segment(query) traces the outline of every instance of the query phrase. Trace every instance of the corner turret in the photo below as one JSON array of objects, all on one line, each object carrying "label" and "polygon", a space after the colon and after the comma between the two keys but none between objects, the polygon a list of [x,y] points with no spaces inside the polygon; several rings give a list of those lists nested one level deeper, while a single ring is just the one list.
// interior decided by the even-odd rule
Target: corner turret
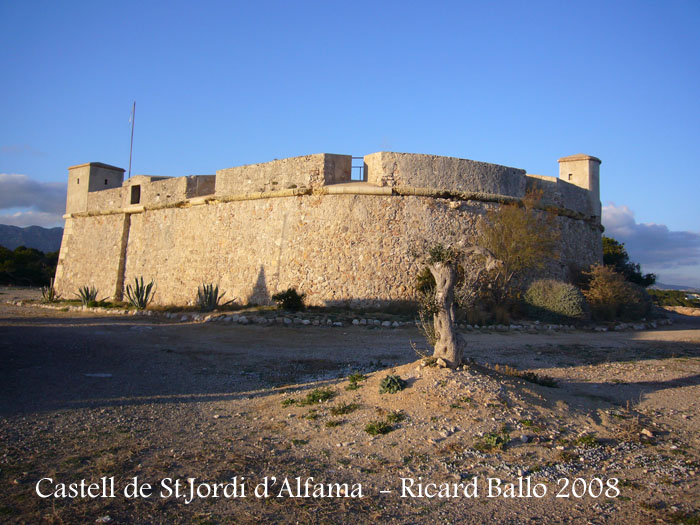
[{"label": "corner turret", "polygon": [[559,178],[565,181],[585,189],[589,191],[589,198],[593,215],[600,218],[601,214],[599,171],[600,171],[601,160],[593,156],[582,154],[577,154],[565,157],[559,159]]},{"label": "corner turret", "polygon": [[66,207],[66,214],[83,212],[87,211],[88,197],[88,192],[91,192],[121,187],[123,181],[125,169],[97,162],[92,162],[79,165],[68,167],[69,172]]}]

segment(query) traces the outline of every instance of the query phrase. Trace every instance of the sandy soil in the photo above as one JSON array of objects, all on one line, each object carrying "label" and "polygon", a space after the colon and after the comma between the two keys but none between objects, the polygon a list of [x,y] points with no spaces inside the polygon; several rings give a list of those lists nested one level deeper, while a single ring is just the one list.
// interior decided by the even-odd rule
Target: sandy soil
[{"label": "sandy soil", "polygon": [[[422,346],[420,334],[413,328],[247,326],[167,322],[162,320],[58,311],[4,304],[6,299],[31,297],[37,292],[0,289],[0,517],[2,522],[113,523],[341,523],[346,522],[437,523],[593,523],[700,522],[700,319],[677,316],[674,326],[655,331],[600,333],[577,331],[550,334],[464,333],[474,364],[454,372],[425,366],[411,346]],[[114,477],[115,498],[40,498],[36,492],[39,479],[41,493],[52,493],[63,483],[97,480]],[[545,497],[504,497],[505,483],[517,483],[546,486]],[[246,497],[212,498],[211,484],[230,482],[235,476]],[[126,498],[122,491],[133,478],[154,486],[151,497]],[[296,498],[296,478],[312,479],[310,491],[337,492],[336,497]],[[404,391],[379,394],[380,381],[391,373],[407,381]],[[545,386],[508,374],[508,367],[555,380],[557,387]],[[162,479],[183,480],[182,498],[161,491]],[[458,497],[420,497],[419,484],[429,492],[443,488]],[[188,503],[187,478],[195,478],[202,494]],[[373,436],[365,430],[369,423],[384,423],[390,432]],[[306,403],[307,395],[314,392],[333,396],[322,403]],[[269,497],[256,497],[253,490],[268,477]],[[465,497],[471,483],[476,483],[478,497]],[[346,378],[354,372],[366,377],[352,383]]]}]

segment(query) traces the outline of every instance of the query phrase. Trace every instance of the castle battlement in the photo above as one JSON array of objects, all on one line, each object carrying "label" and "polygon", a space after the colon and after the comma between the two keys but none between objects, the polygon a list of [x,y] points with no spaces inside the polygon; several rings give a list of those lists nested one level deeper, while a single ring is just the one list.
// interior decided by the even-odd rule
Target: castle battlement
[{"label": "castle battlement", "polygon": [[310,304],[375,305],[415,299],[413,280],[418,269],[412,253],[417,246],[476,238],[484,212],[495,206],[520,201],[530,189],[539,191],[541,212],[554,214],[561,234],[561,261],[551,263],[553,273],[565,274],[569,265],[586,266],[602,259],[599,188],[599,159],[582,154],[559,159],[559,178],[528,174],[522,169],[451,157],[378,151],[362,158],[362,180],[352,180],[353,157],[349,155],[315,154],[218,170],[215,175],[176,177],[136,175],[124,181],[124,169],[98,162],[69,167],[65,230],[56,274],[58,292],[70,297],[81,285],[94,284],[103,296],[121,299],[125,284],[140,276],[157,282],[157,304],[187,304],[193,301],[197,287],[203,283],[217,283],[237,302],[269,303],[271,294],[293,286],[306,294]]},{"label": "castle battlement", "polygon": [[[528,174],[522,169],[452,157],[388,152],[379,152],[364,156],[362,181],[351,180],[352,160],[351,155],[314,154],[218,170],[215,175],[195,175],[183,177],[171,177],[136,175],[123,181],[123,169],[99,163],[89,163],[69,168],[69,187],[66,214],[93,212],[118,212],[124,209],[194,203],[206,198],[211,202],[256,194],[272,197],[286,191],[291,195],[310,190],[317,192],[328,186],[351,184],[342,193],[372,194],[372,187],[398,189],[397,194],[411,189],[432,190],[458,195],[462,193],[495,197],[522,199],[528,190],[538,188],[542,193],[543,203],[587,216],[600,216],[598,159],[583,154],[560,159],[560,178]],[[79,185],[81,175],[88,184]],[[330,189],[329,194],[339,193]]]}]

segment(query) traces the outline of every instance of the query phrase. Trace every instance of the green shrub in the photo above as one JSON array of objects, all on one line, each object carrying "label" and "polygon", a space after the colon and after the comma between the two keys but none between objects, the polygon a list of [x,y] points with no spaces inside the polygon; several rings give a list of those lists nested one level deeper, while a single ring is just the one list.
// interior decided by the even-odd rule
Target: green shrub
[{"label": "green shrub", "polygon": [[381,380],[380,385],[379,393],[389,393],[393,394],[398,392],[402,390],[407,386],[407,382],[397,375],[388,375]]},{"label": "green shrub", "polygon": [[54,279],[51,279],[49,286],[42,286],[41,289],[42,298],[42,302],[48,303],[52,303],[57,302],[60,298],[60,294],[58,294],[55,288],[54,283]]},{"label": "green shrub", "polygon": [[329,388],[317,388],[309,392],[308,392],[304,398],[300,399],[289,398],[282,401],[282,406],[286,407],[294,405],[301,406],[306,406],[316,404],[327,401],[333,398],[338,394]]},{"label": "green shrub", "polygon": [[449,246],[444,246],[439,244],[431,247],[428,252],[429,255],[428,260],[429,264],[441,263],[444,264],[450,263],[454,261],[458,258],[458,253],[454,249]]},{"label": "green shrub", "polygon": [[640,264],[631,262],[623,243],[621,243],[614,239],[606,236],[602,236],[603,248],[603,262],[606,266],[610,266],[617,272],[621,274],[627,281],[641,286],[646,288],[656,282],[656,274],[641,274]]},{"label": "green shrub", "polygon": [[621,309],[620,316],[623,320],[636,320],[646,317],[650,314],[653,303],[650,296],[642,286],[628,282],[630,289],[630,294],[633,299],[628,302],[623,304]]},{"label": "green shrub", "polygon": [[372,435],[387,434],[395,429],[394,425],[403,421],[406,417],[405,413],[399,409],[388,413],[384,419],[385,420],[376,420],[371,422],[366,425],[365,430],[368,434]]},{"label": "green shrub", "polygon": [[219,302],[225,294],[225,292],[220,293],[218,285],[211,284],[204,284],[203,282],[202,286],[198,287],[197,294],[197,305],[201,311],[211,311],[215,309],[219,306]]},{"label": "green shrub", "polygon": [[0,284],[11,284],[25,286],[44,286],[49,284],[56,272],[58,252],[44,253],[36,249],[19,246],[12,251],[0,245]]},{"label": "green shrub", "polygon": [[356,383],[360,381],[364,381],[368,378],[365,375],[359,372],[354,372],[348,376],[348,380],[352,383]]},{"label": "green shrub", "polygon": [[272,298],[279,306],[286,310],[295,311],[303,310],[305,308],[304,301],[305,294],[299,294],[294,288],[290,288],[285,291],[273,295]]},{"label": "green shrub", "polygon": [[330,408],[330,413],[333,415],[343,415],[348,414],[358,409],[359,405],[356,403],[341,403],[338,405]]},{"label": "green shrub", "polygon": [[583,448],[597,448],[602,446],[602,445],[599,439],[592,435],[585,435],[579,437],[571,443],[575,446]]},{"label": "green shrub", "polygon": [[434,293],[435,285],[435,280],[429,268],[426,265],[419,273],[416,278],[415,288],[419,293],[423,294],[430,293]]},{"label": "green shrub", "polygon": [[524,298],[527,314],[533,318],[551,322],[566,322],[586,319],[589,315],[587,302],[582,292],[574,285],[550,279],[541,279],[533,282],[526,291]]},{"label": "green shrub", "polygon": [[510,440],[510,434],[504,429],[500,432],[494,432],[485,434],[475,443],[474,447],[475,449],[483,452],[495,449],[502,450],[506,447]]},{"label": "green shrub", "polygon": [[98,290],[93,286],[87,286],[87,285],[79,288],[77,295],[81,301],[84,306],[90,306],[97,302],[97,298]]},{"label": "green shrub", "polygon": [[367,380],[367,376],[359,372],[355,372],[351,374],[346,378],[349,380],[349,384],[344,388],[347,390],[355,390],[359,389],[361,385],[360,383]]},{"label": "green shrub", "polygon": [[590,278],[589,287],[584,294],[590,306],[593,317],[597,320],[610,321],[617,319],[630,320],[638,319],[649,314],[651,307],[651,299],[642,287],[629,282],[621,275],[608,266],[594,265],[587,274]]},{"label": "green shrub", "polygon": [[380,435],[387,434],[393,430],[393,427],[385,421],[372,421],[365,426],[365,432],[371,435]]},{"label": "green shrub", "polygon": [[139,310],[145,309],[150,301],[152,300],[155,293],[154,282],[152,281],[146,285],[144,283],[143,277],[139,278],[135,278],[135,282],[133,288],[131,285],[127,285],[126,290],[127,299],[130,304]]},{"label": "green shrub", "polygon": [[387,414],[386,418],[385,418],[387,423],[392,424],[392,425],[400,422],[404,420],[406,416],[401,410],[395,410],[397,411],[392,411]]},{"label": "green shrub", "polygon": [[656,305],[663,306],[673,306],[700,307],[700,300],[696,299],[687,299],[687,292],[676,290],[647,289],[647,291]]},{"label": "green shrub", "polygon": [[317,388],[307,394],[305,399],[302,403],[307,405],[319,403],[329,400],[336,396],[336,393],[332,390],[328,388]]},{"label": "green shrub", "polygon": [[319,418],[319,415],[316,409],[310,409],[306,414],[302,416],[302,418],[308,420],[313,421]]}]

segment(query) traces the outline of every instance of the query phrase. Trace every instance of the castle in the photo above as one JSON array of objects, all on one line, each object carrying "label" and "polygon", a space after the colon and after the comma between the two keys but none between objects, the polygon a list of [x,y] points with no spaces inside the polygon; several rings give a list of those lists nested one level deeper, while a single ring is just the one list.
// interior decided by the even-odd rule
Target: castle
[{"label": "castle", "polygon": [[156,282],[155,304],[193,304],[198,285],[217,282],[226,293],[225,299],[245,303],[268,304],[272,294],[293,287],[306,295],[307,304],[371,307],[415,299],[415,277],[419,270],[414,251],[433,244],[476,238],[484,213],[495,206],[520,201],[531,187],[542,191],[541,213],[552,213],[560,233],[560,260],[549,271],[564,277],[571,264],[583,267],[602,260],[599,184],[599,158],[580,154],[559,159],[559,178],[529,174],[520,169],[458,158],[379,151],[361,158],[332,154],[315,154],[220,170],[214,175],[177,177],[135,176],[125,180],[122,168],[95,162],[69,167],[65,228],[54,282],[58,292],[70,298],[80,286],[95,285],[101,298],[122,299],[126,285],[138,277]]}]

